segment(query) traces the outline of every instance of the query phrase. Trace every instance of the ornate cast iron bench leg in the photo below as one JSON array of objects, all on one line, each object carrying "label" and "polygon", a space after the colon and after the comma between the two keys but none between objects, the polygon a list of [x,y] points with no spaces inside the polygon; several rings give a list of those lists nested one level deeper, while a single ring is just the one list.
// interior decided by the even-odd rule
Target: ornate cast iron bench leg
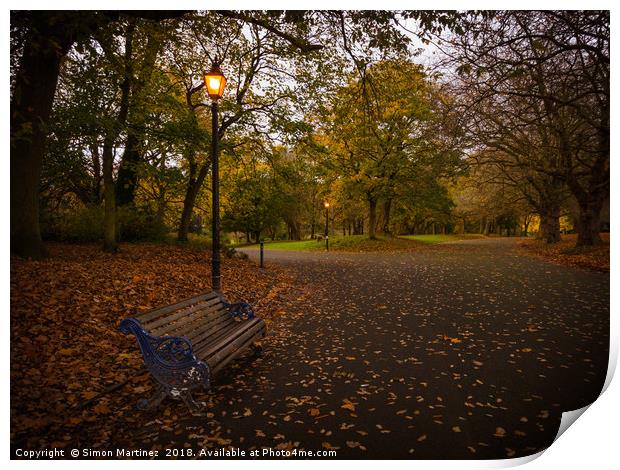
[{"label": "ornate cast iron bench leg", "polygon": [[[141,409],[152,409],[157,407],[167,396],[184,402],[192,414],[199,413],[206,404],[197,402],[192,396],[191,391],[202,386],[205,390],[209,388],[211,371],[208,365],[194,356],[192,345],[188,339],[183,337],[168,336],[158,337],[152,335],[145,330],[136,318],[126,318],[121,322],[120,329],[124,334],[133,333],[137,338],[146,366],[159,386],[151,398],[140,400],[137,406]],[[255,315],[250,305],[243,302],[231,304],[220,298],[222,304],[228,309],[231,316],[231,323],[237,317],[243,321],[254,319]],[[252,343],[251,348],[255,356],[260,356],[262,352],[262,346]]]},{"label": "ornate cast iron bench leg", "polygon": [[187,391],[182,392],[180,396],[190,412],[190,413],[194,415],[199,414],[206,408],[206,402],[199,402],[194,399],[191,393],[188,389]]},{"label": "ornate cast iron bench leg", "polygon": [[142,352],[145,364],[159,386],[152,398],[141,400],[138,404],[139,409],[152,409],[158,406],[166,396],[183,400],[192,413],[198,412],[202,406],[191,397],[191,390],[200,387],[209,388],[210,382],[210,371],[208,365],[199,360],[193,355],[192,346],[187,339],[180,337],[156,337],[149,334],[143,329],[139,321],[133,318],[127,318],[121,322],[121,331],[126,334],[131,333],[135,334]]}]

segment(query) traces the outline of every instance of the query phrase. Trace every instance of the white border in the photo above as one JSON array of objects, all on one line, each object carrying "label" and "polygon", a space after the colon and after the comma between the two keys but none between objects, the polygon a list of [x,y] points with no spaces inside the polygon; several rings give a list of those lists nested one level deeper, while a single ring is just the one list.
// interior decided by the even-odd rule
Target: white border
[{"label": "white border", "polygon": [[[546,469],[552,466],[564,469],[611,468],[617,460],[617,456],[620,396],[618,380],[610,382],[617,363],[619,330],[617,312],[619,285],[616,273],[618,261],[616,237],[612,236],[611,313],[611,338],[610,361],[605,392],[581,416],[577,425],[571,427],[546,451],[531,457],[493,461],[390,461],[391,468],[450,468],[500,468],[528,464],[528,469]],[[411,2],[384,0],[380,2],[358,1],[245,1],[233,0],[217,3],[207,1],[183,0],[175,2],[123,0],[93,1],[87,4],[82,0],[64,0],[51,3],[47,0],[9,1],[2,17],[5,29],[4,63],[9,64],[9,9],[213,9],[375,9],[379,6],[383,9],[535,9],[612,9],[612,29],[617,8],[611,1],[557,0],[544,2],[528,0],[517,1],[441,1]],[[4,331],[5,338],[3,350],[2,375],[6,380],[2,393],[3,402],[2,413],[3,429],[1,446],[5,460],[10,458],[9,397],[9,362],[10,354],[9,305],[9,260],[5,258],[2,280]],[[0,200],[4,229],[0,233],[7,258],[9,257],[9,196],[10,174],[8,170],[9,124],[9,95],[6,91],[2,98],[5,110],[2,116],[5,132],[5,167],[0,175],[2,196]],[[184,461],[180,465],[220,468],[251,467],[255,469],[268,469],[291,465],[291,461]],[[612,155],[617,147],[614,124],[618,102],[617,66],[612,60],[612,124],[611,141]],[[611,201],[612,233],[620,233],[617,218],[618,196],[613,183],[614,175],[612,170]],[[147,468],[175,465],[169,461],[148,462],[140,461],[115,461],[113,465]],[[335,468],[342,465],[339,461],[295,461],[294,466],[302,468],[316,467]],[[70,461],[50,461],[43,464],[55,467],[82,468],[84,462]],[[368,460],[352,462],[359,469],[374,468],[377,463]],[[26,461],[11,461],[10,465],[18,467],[40,464]],[[88,466],[108,468],[110,461],[89,462]],[[616,33],[612,33],[612,50],[617,51]]]}]

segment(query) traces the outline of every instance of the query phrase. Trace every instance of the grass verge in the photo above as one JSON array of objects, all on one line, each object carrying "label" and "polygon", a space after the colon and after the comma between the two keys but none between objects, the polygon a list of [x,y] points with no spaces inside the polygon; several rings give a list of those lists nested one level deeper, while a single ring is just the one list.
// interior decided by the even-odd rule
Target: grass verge
[{"label": "grass verge", "polygon": [[467,239],[473,239],[484,238],[484,236],[479,234],[438,234],[434,235],[430,234],[425,235],[402,235],[398,238],[400,238],[417,241],[422,243],[429,244],[435,244]]},{"label": "grass verge", "polygon": [[[456,240],[472,238],[480,238],[482,235],[408,235],[396,237],[378,237],[372,240],[366,235],[362,235],[340,236],[336,235],[329,238],[329,249],[335,251],[358,252],[403,251],[409,251],[417,249],[424,245],[443,243]],[[281,241],[265,242],[265,250],[310,251],[325,251],[325,239],[322,240]],[[259,249],[259,244],[245,246],[242,248],[255,249]]]}]

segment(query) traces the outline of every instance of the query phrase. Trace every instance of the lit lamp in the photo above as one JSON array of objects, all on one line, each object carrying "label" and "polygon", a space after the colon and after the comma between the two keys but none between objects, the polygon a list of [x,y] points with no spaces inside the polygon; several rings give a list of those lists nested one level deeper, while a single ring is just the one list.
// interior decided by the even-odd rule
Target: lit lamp
[{"label": "lit lamp", "polygon": [[211,108],[212,112],[212,213],[213,220],[212,225],[212,286],[213,290],[219,292],[221,288],[220,261],[220,222],[219,199],[219,141],[218,118],[218,101],[223,95],[226,83],[226,79],[219,67],[219,65],[214,63],[210,71],[204,74],[204,84],[207,90],[208,95],[212,100]]},{"label": "lit lamp", "polygon": [[330,205],[328,201],[324,202],[326,220],[325,225],[325,241],[326,251],[329,251],[329,238],[328,234],[329,230],[329,209]]},{"label": "lit lamp", "polygon": [[204,81],[209,97],[216,101],[223,96],[224,90],[226,83],[226,79],[222,72],[217,64],[213,64],[211,70],[204,74]]}]

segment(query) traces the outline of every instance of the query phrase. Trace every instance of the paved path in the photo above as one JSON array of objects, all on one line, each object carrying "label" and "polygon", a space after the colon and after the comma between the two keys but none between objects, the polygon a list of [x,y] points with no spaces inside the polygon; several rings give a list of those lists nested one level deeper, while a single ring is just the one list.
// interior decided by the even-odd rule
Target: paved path
[{"label": "paved path", "polygon": [[[254,447],[315,450],[336,448],[338,457],[359,458],[497,458],[528,455],[548,446],[555,436],[562,411],[582,407],[598,396],[606,373],[609,325],[609,274],[556,265],[521,254],[511,238],[452,243],[408,253],[388,254],[303,253],[267,251],[267,262],[289,265],[298,273],[299,292],[293,293],[287,310],[273,323],[265,354],[249,367],[243,363],[223,375],[211,393],[212,417],[205,429],[216,436],[215,445],[228,444],[248,450]],[[204,418],[190,418],[186,426],[205,426]]]}]

